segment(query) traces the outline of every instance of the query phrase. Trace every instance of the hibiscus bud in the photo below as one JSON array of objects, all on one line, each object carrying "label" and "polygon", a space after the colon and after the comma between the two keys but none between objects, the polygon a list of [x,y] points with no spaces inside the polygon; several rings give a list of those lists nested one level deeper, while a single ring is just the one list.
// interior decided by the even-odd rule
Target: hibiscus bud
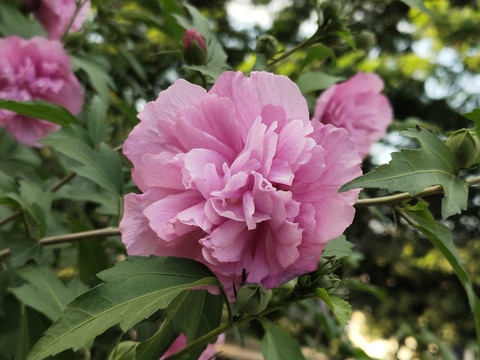
[{"label": "hibiscus bud", "polygon": [[467,129],[460,129],[451,134],[446,141],[446,145],[454,152],[458,163],[460,168],[466,168],[476,163],[478,158],[480,154],[480,142],[478,138],[475,133]]},{"label": "hibiscus bud", "polygon": [[258,54],[264,54],[267,60],[271,59],[272,58],[277,54],[278,48],[278,41],[273,37],[269,35],[262,35],[258,40],[255,52]]},{"label": "hibiscus bud", "polygon": [[356,48],[366,50],[370,48],[375,42],[375,35],[372,33],[368,31],[362,31],[354,37]]},{"label": "hibiscus bud", "polygon": [[253,315],[257,314],[264,310],[267,306],[270,300],[272,295],[271,290],[266,290],[261,284],[255,283],[247,283],[240,288],[237,295],[236,304],[239,310],[246,314]]},{"label": "hibiscus bud", "polygon": [[341,31],[345,30],[345,23],[342,19],[338,18],[336,19],[334,19],[328,26],[328,30],[331,32]]},{"label": "hibiscus bud", "polygon": [[204,65],[206,62],[206,44],[204,38],[194,29],[188,29],[185,33],[183,40],[184,52],[185,59],[187,63],[191,64],[200,65]]},{"label": "hibiscus bud", "polygon": [[341,9],[340,4],[336,1],[332,0],[334,1],[327,1],[323,2],[321,7],[323,15],[325,20],[337,18],[340,14]]}]

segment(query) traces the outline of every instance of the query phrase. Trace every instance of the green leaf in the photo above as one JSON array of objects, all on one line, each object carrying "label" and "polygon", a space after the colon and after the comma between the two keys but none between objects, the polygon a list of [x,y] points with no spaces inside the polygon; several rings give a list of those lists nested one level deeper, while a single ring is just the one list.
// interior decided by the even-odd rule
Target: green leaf
[{"label": "green leaf", "polygon": [[44,248],[36,241],[27,237],[22,234],[16,234],[11,237],[10,246],[11,255],[10,256],[10,260],[13,267],[21,267],[25,265],[30,259],[34,259],[38,263],[40,263],[44,253]]},{"label": "green leaf", "polygon": [[36,36],[47,37],[46,31],[40,23],[36,20],[27,18],[18,10],[6,4],[0,4],[0,33],[4,36],[18,36],[27,39]]},{"label": "green leaf", "polygon": [[349,303],[343,300],[333,296],[330,296],[324,288],[316,288],[315,294],[327,304],[332,311],[336,318],[342,328],[344,328],[350,319],[352,311],[352,309]]},{"label": "green leaf", "polygon": [[35,101],[31,100],[21,102],[9,100],[0,100],[0,108],[12,111],[22,115],[44,120],[60,125],[64,127],[68,127],[72,124],[77,124],[78,122],[76,118],[65,108],[56,104],[47,102],[43,100],[39,100]]},{"label": "green leaf", "polygon": [[419,141],[422,149],[412,150],[403,150],[392,154],[392,160],[387,164],[381,165],[374,170],[349,182],[341,187],[339,191],[345,191],[355,188],[384,188],[391,192],[398,191],[405,191],[414,196],[427,187],[435,185],[442,185],[445,195],[442,202],[442,217],[445,219],[466,209],[468,197],[468,185],[466,181],[457,177],[458,167],[454,153],[436,136],[431,132],[424,130],[412,129],[399,133],[404,136],[413,138]]},{"label": "green leaf", "polygon": [[0,172],[0,196],[4,196],[5,193],[14,193],[18,192],[18,190],[14,180],[12,177],[1,171]]},{"label": "green leaf", "polygon": [[79,270],[79,274],[81,279],[86,282],[92,280],[95,274],[109,267],[107,255],[105,253],[105,248],[103,244],[99,240],[95,239],[89,240],[84,240],[77,242],[77,265]]},{"label": "green leaf", "polygon": [[107,104],[109,100],[109,87],[114,88],[115,86],[113,81],[108,72],[109,68],[108,63],[97,61],[91,57],[71,56],[73,68],[76,70],[80,69],[84,71],[87,75],[93,88],[97,91],[97,93],[102,99]]},{"label": "green leaf", "polygon": [[[132,341],[123,341],[125,342],[120,342],[113,350],[109,355],[107,360],[135,360],[135,350],[139,343]],[[154,360],[158,360],[158,357],[157,359]]]},{"label": "green leaf", "polygon": [[420,202],[414,206],[407,207],[400,209],[400,212],[407,222],[426,236],[432,243],[445,257],[452,267],[466,292],[469,304],[475,320],[477,336],[477,345],[480,345],[480,300],[474,291],[472,281],[466,269],[463,261],[460,257],[453,242],[451,230],[446,226],[435,220],[433,216],[428,209],[428,205],[424,202]]},{"label": "green leaf", "polygon": [[34,311],[30,310],[23,305],[20,305],[20,328],[18,332],[17,337],[18,341],[16,345],[16,349],[15,360],[23,360],[27,358],[28,354],[36,341],[41,337],[44,330],[45,330],[45,326],[38,316]]},{"label": "green leaf", "polygon": [[168,257],[142,257],[132,256],[110,269],[104,271],[97,275],[104,282],[74,300],[67,308],[62,316],[46,331],[44,336],[35,346],[27,359],[41,360],[50,355],[54,355],[68,348],[78,349],[111,327],[118,323],[124,332],[140,321],[148,317],[158,310],[166,308],[177,295],[190,288],[205,285],[217,285],[218,281],[204,265],[189,259]]},{"label": "green leaf", "polygon": [[302,63],[301,68],[302,70],[306,66],[315,61],[319,61],[324,59],[328,57],[332,60],[333,67],[336,67],[336,58],[334,52],[328,47],[322,44],[317,44],[308,48],[307,53]]},{"label": "green leaf", "polygon": [[287,333],[275,324],[266,321],[262,321],[265,330],[265,334],[262,340],[262,352],[265,360],[300,360],[305,359],[301,351],[299,344]]},{"label": "green leaf", "polygon": [[339,259],[349,256],[355,252],[352,249],[354,245],[346,240],[345,234],[338,237],[327,242],[323,251],[322,256],[334,256]]},{"label": "green leaf", "polygon": [[[211,294],[204,290],[189,290],[184,292],[174,299],[167,309],[167,316],[161,327],[154,336],[140,344],[137,349],[136,359],[145,360],[157,360],[170,347],[173,342],[181,333],[185,334],[187,340],[187,344],[199,337],[216,328],[220,325],[223,306],[223,301],[222,297]],[[204,348],[200,347],[188,353],[191,359],[198,359]]]},{"label": "green leaf", "polygon": [[71,302],[76,297],[88,289],[78,278],[74,279],[66,286],[60,281],[54,271],[47,267],[28,266],[17,271],[18,276],[29,282],[19,287],[9,289],[16,297],[26,305],[44,314],[53,321],[57,320],[62,314],[67,304]]},{"label": "green leaf", "polygon": [[306,72],[301,75],[297,81],[298,86],[303,93],[308,93],[319,90],[323,90],[343,80],[343,78],[331,76],[321,72]]},{"label": "green leaf", "polygon": [[97,95],[93,99],[90,105],[90,109],[87,116],[87,124],[88,132],[93,143],[95,147],[99,146],[101,142],[105,141],[109,135],[112,129],[107,123],[107,116],[108,104],[103,101],[101,97]]},{"label": "green leaf", "polygon": [[355,41],[350,31],[346,30],[342,31],[338,31],[334,34],[340,37],[354,50],[356,49],[356,46]]},{"label": "green leaf", "polygon": [[412,8],[414,8],[430,16],[432,16],[434,15],[432,11],[426,7],[423,0],[399,0],[401,1],[407,5]]},{"label": "green leaf", "polygon": [[478,137],[480,138],[480,108],[475,108],[477,109],[474,109],[471,111],[472,112],[460,114],[464,117],[474,122],[476,126],[475,125],[475,129],[474,129]]},{"label": "green leaf", "polygon": [[5,196],[13,200],[21,206],[30,216],[39,227],[41,237],[45,234],[47,222],[46,214],[50,210],[51,204],[51,194],[47,192],[37,184],[23,179],[20,183],[20,194],[16,192],[6,193]]},{"label": "green leaf", "polygon": [[65,131],[61,131],[51,134],[40,142],[49,146],[80,163],[80,165],[75,165],[70,168],[79,175],[89,179],[105,189],[119,195],[123,195],[123,178],[122,165],[120,159],[119,154],[104,143],[100,144],[98,151],[95,151],[83,142],[75,138],[69,133]]},{"label": "green leaf", "polygon": [[184,35],[185,31],[183,27],[179,25],[173,15],[177,14],[178,15],[182,14],[182,8],[178,4],[176,0],[161,0],[163,11],[165,15],[165,25],[168,30],[170,34],[177,42],[181,41]]}]

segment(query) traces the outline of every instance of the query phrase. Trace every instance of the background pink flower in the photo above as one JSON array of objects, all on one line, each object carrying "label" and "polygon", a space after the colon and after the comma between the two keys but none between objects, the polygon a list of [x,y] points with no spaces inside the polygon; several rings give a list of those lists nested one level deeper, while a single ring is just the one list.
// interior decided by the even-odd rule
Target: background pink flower
[{"label": "background pink flower", "polygon": [[[164,354],[159,360],[163,360],[167,358],[171,355],[185,347],[187,340],[185,334],[180,334],[171,346]],[[225,335],[221,334],[218,338],[215,344],[208,344],[206,349],[202,353],[198,359],[199,360],[207,360],[211,358],[217,353],[216,345],[221,344],[225,341]]]},{"label": "background pink flower", "polygon": [[135,255],[167,255],[192,258],[205,264],[216,274],[232,297],[233,278],[240,280],[244,269],[247,282],[258,282],[270,289],[316,268],[325,243],[341,234],[353,219],[358,190],[341,193],[337,192],[340,186],[361,174],[359,157],[345,130],[321,124],[314,129],[310,123],[307,105],[297,86],[287,78],[263,72],[253,72],[248,79],[240,73],[225,72],[208,93],[203,88],[180,80],[159,95],[158,100],[149,103],[139,115],[141,121],[130,134],[124,145],[124,153],[133,163],[132,178],[143,193],[125,196],[125,213],[120,225],[123,239],[129,253]]},{"label": "background pink flower", "polygon": [[[50,39],[60,40],[64,34],[71,20],[75,13],[76,5],[76,0],[28,0],[36,18],[44,25]],[[68,32],[78,31],[82,26],[86,15],[90,10],[90,1],[88,0],[83,4],[75,18]]]},{"label": "background pink flower", "polygon": [[380,93],[384,86],[381,78],[375,74],[369,74],[360,72],[342,84],[333,85],[318,97],[313,119],[315,127],[319,122],[325,124],[332,124],[338,127],[345,128],[350,134],[351,140],[356,144],[358,153],[362,159],[366,157],[372,144],[382,138],[386,133],[388,125],[392,122],[393,118],[392,110],[387,98]]},{"label": "background pink flower", "polygon": [[[20,101],[41,99],[61,105],[74,114],[81,112],[84,99],[81,85],[71,71],[71,61],[60,42],[37,37],[27,41],[15,36],[0,39],[0,99]],[[8,111],[0,109],[0,126],[6,128],[20,143],[32,145],[47,134],[60,128],[60,126],[49,122],[24,116]]]}]

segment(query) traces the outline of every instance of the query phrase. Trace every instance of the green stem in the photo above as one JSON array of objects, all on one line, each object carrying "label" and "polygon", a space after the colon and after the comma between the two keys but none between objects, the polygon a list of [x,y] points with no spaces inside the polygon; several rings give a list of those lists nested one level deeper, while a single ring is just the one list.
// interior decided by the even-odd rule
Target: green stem
[{"label": "green stem", "polygon": [[221,294],[223,298],[227,309],[228,315],[228,323],[231,324],[233,323],[233,313],[227,296],[224,290],[223,285],[219,284],[219,287],[218,285]]},{"label": "green stem", "polygon": [[282,55],[272,60],[268,63],[268,67],[269,67],[283,60],[299,50],[310,45],[315,42],[319,39],[321,30],[323,28],[319,27],[315,33],[314,35],[313,35],[309,38],[304,40],[288,51],[283,53]]},{"label": "green stem", "polygon": [[231,323],[227,322],[221,325],[217,328],[207,333],[188,344],[183,348],[178,351],[167,358],[166,360],[171,360],[180,359],[186,354],[193,349],[204,344],[211,342],[221,334],[226,332],[238,326],[249,323],[253,320],[257,319],[273,312],[280,310],[294,302],[304,300],[310,298],[315,297],[315,295],[310,294],[300,298],[296,298],[285,301],[275,304],[256,315],[245,315],[240,318],[235,322]]},{"label": "green stem", "polygon": [[[366,207],[373,206],[386,205],[390,206],[406,200],[443,193],[444,192],[442,186],[437,185],[426,188],[422,191],[414,196],[407,192],[397,194],[388,196],[374,198],[368,199],[360,199],[355,203],[355,207]],[[480,183],[480,175],[466,180],[469,186],[475,185]]]},{"label": "green stem", "polygon": [[76,7],[74,13],[71,18],[67,26],[61,39],[62,44],[65,40],[75,19],[78,15],[82,7],[86,4],[88,0],[86,0],[80,1],[82,0],[74,2],[76,3]]},{"label": "green stem", "polygon": [[[44,246],[49,245],[73,242],[81,240],[94,238],[98,237],[102,237],[115,236],[121,235],[119,228],[113,227],[107,228],[82,232],[68,234],[48,237],[43,238],[39,240],[39,244]],[[6,249],[0,252],[0,261],[10,256],[10,249]]]}]

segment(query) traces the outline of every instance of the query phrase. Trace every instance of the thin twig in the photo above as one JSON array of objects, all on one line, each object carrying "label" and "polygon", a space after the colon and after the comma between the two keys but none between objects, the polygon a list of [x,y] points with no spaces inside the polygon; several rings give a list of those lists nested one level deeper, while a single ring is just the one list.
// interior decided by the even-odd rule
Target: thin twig
[{"label": "thin twig", "polygon": [[73,179],[76,175],[76,173],[72,173],[74,172],[68,174],[56,184],[51,188],[48,190],[53,193],[57,191]]},{"label": "thin twig", "polygon": [[85,1],[76,1],[76,7],[74,13],[71,18],[65,30],[61,39],[62,44],[65,40],[72,26],[82,7],[86,4],[88,0],[83,0]]},{"label": "thin twig", "polygon": [[[407,192],[397,194],[388,196],[374,198],[368,199],[360,199],[355,203],[355,207],[365,207],[374,206],[385,205],[389,206],[403,201],[408,200],[415,198],[433,195],[440,194],[444,192],[442,186],[438,185],[429,187],[414,196]],[[480,176],[479,176],[465,180],[469,186],[475,185],[480,183]]]},{"label": "thin twig", "polygon": [[[44,246],[49,245],[65,243],[94,238],[99,237],[117,236],[121,234],[119,228],[115,227],[109,227],[107,228],[94,230],[69,234],[46,237],[39,240],[39,244]],[[10,256],[10,249],[6,249],[0,252],[0,261]]]}]

